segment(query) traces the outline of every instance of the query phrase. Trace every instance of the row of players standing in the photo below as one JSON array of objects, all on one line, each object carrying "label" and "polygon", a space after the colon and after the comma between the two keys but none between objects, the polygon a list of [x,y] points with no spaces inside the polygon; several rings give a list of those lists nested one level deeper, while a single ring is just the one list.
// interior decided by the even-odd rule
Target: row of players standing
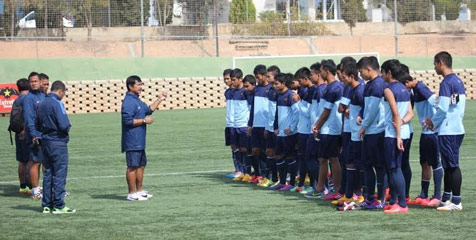
[{"label": "row of players standing", "polygon": [[[324,198],[339,206],[338,210],[373,209],[384,209],[384,213],[404,213],[409,211],[406,203],[434,207],[441,211],[462,210],[460,191],[461,185],[461,172],[459,168],[459,151],[464,135],[463,121],[465,104],[465,91],[463,83],[452,71],[452,56],[447,52],[441,52],[434,56],[435,71],[443,76],[438,97],[422,82],[411,77],[407,66],[394,59],[384,62],[381,67],[375,57],[365,57],[357,61],[350,57],[343,58],[338,66],[331,60],[326,60],[298,70],[294,75],[281,73],[278,67],[255,66],[254,75],[244,76],[240,69],[224,70],[225,81],[230,87],[225,93],[227,101],[226,134],[227,145],[231,145],[235,167],[234,180],[256,183],[272,190],[300,192],[311,198]],[[414,105],[423,130],[420,140],[420,161],[422,169],[421,194],[412,201],[409,197],[411,174],[409,159],[409,151],[413,135],[412,121]],[[334,191],[330,193],[327,187],[329,164],[331,168]],[[428,191],[432,170],[435,186],[434,195],[429,198]],[[444,168],[444,194],[440,191]],[[305,187],[305,180],[309,176],[310,187]],[[390,186],[390,194],[385,194],[386,186]],[[251,167],[255,170],[252,176]]]}]

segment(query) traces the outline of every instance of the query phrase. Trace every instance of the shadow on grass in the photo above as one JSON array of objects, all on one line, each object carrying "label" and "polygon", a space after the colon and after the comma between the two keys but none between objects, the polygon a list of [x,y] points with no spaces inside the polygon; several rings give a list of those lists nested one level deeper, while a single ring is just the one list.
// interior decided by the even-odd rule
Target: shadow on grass
[{"label": "shadow on grass", "polygon": [[97,199],[113,200],[124,201],[126,200],[126,196],[122,195],[114,194],[102,194],[98,195],[90,195],[92,198]]},{"label": "shadow on grass", "polygon": [[19,210],[27,210],[39,213],[42,209],[40,205],[36,206],[26,205],[20,205],[11,207],[12,209]]},{"label": "shadow on grass", "polygon": [[25,198],[29,197],[29,195],[25,194],[21,194],[17,191],[19,191],[19,186],[17,185],[13,185],[13,184],[11,185],[0,185],[0,196],[3,197],[23,198]]}]

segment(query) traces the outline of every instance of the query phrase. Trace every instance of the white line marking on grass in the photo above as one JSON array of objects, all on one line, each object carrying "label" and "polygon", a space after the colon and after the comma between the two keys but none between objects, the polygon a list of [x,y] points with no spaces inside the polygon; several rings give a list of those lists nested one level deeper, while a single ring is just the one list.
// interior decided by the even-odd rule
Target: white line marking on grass
[{"label": "white line marking on grass", "polygon": [[[144,174],[144,175],[149,177],[156,176],[173,176],[180,175],[199,174],[216,173],[229,172],[233,172],[233,170],[210,170],[208,171],[201,171],[181,172],[160,173]],[[93,176],[81,177],[67,178],[68,182],[70,180],[77,180],[98,179],[119,178],[123,178],[126,176],[124,175],[112,175],[108,176]],[[18,179],[14,181],[6,181],[0,182],[0,185],[11,184],[18,183]]]}]

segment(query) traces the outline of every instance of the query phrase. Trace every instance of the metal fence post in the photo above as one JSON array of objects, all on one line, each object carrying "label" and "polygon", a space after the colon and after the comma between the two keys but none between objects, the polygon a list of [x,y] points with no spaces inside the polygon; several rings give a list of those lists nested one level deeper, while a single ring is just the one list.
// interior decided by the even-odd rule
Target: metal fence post
[{"label": "metal fence post", "polygon": [[145,55],[144,42],[144,11],[143,0],[140,1],[141,7],[140,6],[141,12],[141,56],[143,59]]},{"label": "metal fence post", "polygon": [[398,54],[398,17],[397,4],[397,0],[394,0],[394,12],[395,32],[395,55],[397,58]]}]

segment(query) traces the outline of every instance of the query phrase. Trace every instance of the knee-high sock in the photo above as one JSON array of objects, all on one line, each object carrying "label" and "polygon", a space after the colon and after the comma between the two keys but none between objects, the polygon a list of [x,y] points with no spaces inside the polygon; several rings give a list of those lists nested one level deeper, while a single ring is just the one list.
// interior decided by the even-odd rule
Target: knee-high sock
[{"label": "knee-high sock", "polygon": [[341,170],[341,180],[340,185],[341,183],[339,190],[338,188],[338,193],[340,193],[342,195],[346,193],[347,185],[347,180],[346,182],[347,175],[346,173],[347,169],[344,162],[340,159],[344,159],[343,158],[339,158],[340,162]]},{"label": "knee-high sock", "polygon": [[355,193],[358,195],[362,194],[360,195],[366,196],[367,190],[365,182],[365,172],[364,170],[360,170],[359,173],[359,179],[358,177],[359,183],[359,191],[363,191],[359,194]]},{"label": "knee-high sock", "polygon": [[346,168],[345,174],[347,175],[346,177],[345,192],[345,196],[346,198],[350,198],[352,197],[356,187],[359,184],[355,184],[358,182],[357,177],[358,173],[356,169],[354,168]]},{"label": "knee-high sock", "polygon": [[269,158],[269,160],[271,164],[269,168],[271,173],[271,179],[273,182],[277,182],[278,180],[278,176],[277,172],[278,172],[276,163],[276,159],[273,157],[274,158]]},{"label": "knee-high sock", "polygon": [[236,172],[240,172],[243,170],[240,168],[240,164],[239,166],[238,161],[236,156],[236,152],[232,151],[232,160],[234,165],[235,171]]},{"label": "knee-high sock", "polygon": [[440,199],[441,197],[441,186],[443,175],[443,169],[440,163],[439,166],[437,168],[433,169],[433,173],[434,189],[434,193],[433,197],[436,198]]},{"label": "knee-high sock", "polygon": [[279,173],[279,180],[281,184],[286,184],[287,170],[287,165],[284,159],[283,159],[276,161],[276,165]]},{"label": "knee-high sock", "polygon": [[234,155],[238,169],[239,169],[239,171],[243,173],[244,171],[244,167],[242,162],[243,156],[242,152],[238,151],[236,151],[235,150]]},{"label": "knee-high sock", "polygon": [[370,201],[374,200],[375,188],[376,179],[375,174],[373,167],[366,167],[365,172],[365,183],[367,192],[367,196],[366,197],[368,201]]},{"label": "knee-high sock", "polygon": [[459,204],[461,201],[461,195],[460,195],[462,180],[462,176],[461,171],[459,167],[457,167],[451,169],[452,173],[451,175],[452,189],[452,202],[455,204]]},{"label": "knee-high sock", "polygon": [[259,162],[259,158],[252,155],[248,155],[248,159],[249,158],[254,171],[254,173],[256,176],[260,176],[261,175],[260,171]]},{"label": "knee-high sock", "polygon": [[382,168],[378,167],[380,168],[376,168],[377,186],[378,199],[382,202],[384,202],[385,198],[385,194],[384,181],[386,173],[386,172],[385,168],[381,167]]},{"label": "knee-high sock", "polygon": [[395,168],[397,169],[393,169],[389,170],[390,176],[392,180],[392,184],[395,189],[395,191],[394,191],[398,196],[398,203],[401,207],[405,207],[407,206],[406,202],[405,187],[405,179],[402,172],[401,168]]},{"label": "knee-high sock", "polygon": [[421,191],[419,197],[424,198],[422,199],[428,198],[428,193],[430,182],[429,180],[422,180],[421,183]]},{"label": "knee-high sock", "polygon": [[310,178],[310,186],[315,189],[316,189],[316,184],[319,171],[319,164],[317,161],[317,159],[315,159],[311,157],[311,158],[306,159],[308,170],[308,174]]},{"label": "knee-high sock", "polygon": [[300,187],[304,186],[306,176],[308,173],[307,161],[305,160],[304,155],[298,155],[299,163],[300,161],[299,170],[299,174],[300,176],[298,186]]},{"label": "knee-high sock", "polygon": [[402,161],[401,171],[402,171],[405,181],[405,196],[409,196],[410,187],[412,176],[412,171],[409,163],[409,159],[407,159]]},{"label": "knee-high sock", "polygon": [[444,170],[444,193],[442,197],[442,201],[445,201],[443,202],[450,200],[452,192],[451,174],[451,172],[449,168],[445,169]]},{"label": "knee-high sock", "polygon": [[242,152],[242,160],[243,158],[242,162],[245,174],[251,174],[251,161],[250,157],[252,156],[248,156],[245,152]]},{"label": "knee-high sock", "polygon": [[262,151],[259,158],[259,166],[260,172],[262,177],[268,177],[267,172],[267,158],[266,154]]},{"label": "knee-high sock", "polygon": [[290,159],[286,159],[287,171],[290,175],[290,185],[295,185],[295,181],[297,173],[298,164],[296,159],[294,158]]}]

